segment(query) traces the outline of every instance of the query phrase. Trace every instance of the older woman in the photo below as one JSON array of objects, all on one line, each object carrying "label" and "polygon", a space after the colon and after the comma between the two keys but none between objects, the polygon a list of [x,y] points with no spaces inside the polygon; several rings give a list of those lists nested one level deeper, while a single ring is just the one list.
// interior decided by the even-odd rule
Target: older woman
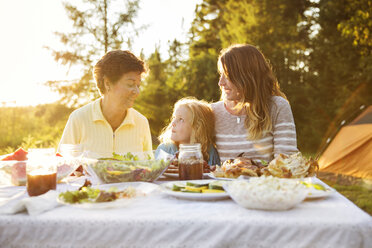
[{"label": "older woman", "polygon": [[146,71],[144,62],[128,51],[116,50],[107,53],[102,57],[94,67],[94,75],[101,97],[94,101],[74,111],[70,116],[63,133],[60,144],[82,144],[85,151],[89,151],[100,156],[111,156],[113,152],[120,154],[128,152],[139,152],[152,150],[152,144],[150,131],[148,120],[140,113],[132,108],[135,100],[140,93],[141,75]]},{"label": "older woman", "polygon": [[277,81],[273,74],[270,66],[261,52],[255,47],[251,45],[234,45],[221,52],[218,63],[221,76],[219,81],[219,85],[222,92],[222,101],[211,104],[215,115],[216,127],[216,139],[217,149],[222,162],[228,159],[237,157],[242,152],[244,157],[254,159],[270,161],[279,153],[289,154],[297,151],[296,138],[296,131],[293,117],[289,103],[280,89]]}]

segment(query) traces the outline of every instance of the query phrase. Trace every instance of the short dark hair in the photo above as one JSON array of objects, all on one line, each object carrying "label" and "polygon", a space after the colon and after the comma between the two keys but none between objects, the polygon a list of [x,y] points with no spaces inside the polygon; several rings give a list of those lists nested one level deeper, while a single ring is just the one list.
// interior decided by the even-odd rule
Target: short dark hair
[{"label": "short dark hair", "polygon": [[101,94],[104,94],[106,91],[104,83],[104,78],[107,78],[113,85],[126,73],[131,72],[137,72],[142,73],[146,72],[146,68],[145,63],[141,59],[136,57],[134,54],[129,51],[119,50],[112,50],[114,51],[107,52],[97,63],[94,67],[93,73],[99,90]]}]

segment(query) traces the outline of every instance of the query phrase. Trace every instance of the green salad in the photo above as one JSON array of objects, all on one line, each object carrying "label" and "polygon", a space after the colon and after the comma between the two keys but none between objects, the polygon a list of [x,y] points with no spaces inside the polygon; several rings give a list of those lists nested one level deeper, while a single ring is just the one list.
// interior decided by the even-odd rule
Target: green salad
[{"label": "green salad", "polygon": [[60,193],[59,198],[63,200],[66,203],[74,204],[91,203],[107,202],[114,201],[118,199],[131,198],[136,196],[136,191],[133,187],[129,187],[119,192],[116,187],[112,187],[108,190],[102,190],[88,186],[75,191],[67,191],[63,193]]},{"label": "green salad", "polygon": [[164,172],[168,165],[169,165],[170,161],[160,160],[156,160],[152,159],[150,155],[147,155],[147,158],[141,161],[138,156],[128,153],[124,155],[113,153],[113,157],[107,158],[100,158],[96,163],[91,166],[96,174],[103,182],[108,183],[126,182],[137,181],[154,181]]}]

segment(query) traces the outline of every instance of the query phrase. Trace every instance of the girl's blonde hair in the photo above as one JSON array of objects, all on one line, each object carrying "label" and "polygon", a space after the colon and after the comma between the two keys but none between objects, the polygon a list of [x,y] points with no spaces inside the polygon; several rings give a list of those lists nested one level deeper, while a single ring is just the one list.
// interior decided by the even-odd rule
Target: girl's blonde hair
[{"label": "girl's blonde hair", "polygon": [[[209,155],[208,151],[211,145],[214,146],[215,144],[215,119],[214,114],[210,106],[206,101],[202,100],[198,100],[192,97],[187,97],[181,99],[175,103],[173,111],[172,118],[176,110],[181,107],[186,107],[190,112],[192,117],[191,120],[191,128],[192,128],[190,140],[191,144],[197,143],[201,143],[201,150],[205,161],[209,161]],[[164,128],[158,139],[163,143],[176,143],[171,140],[172,121],[168,126]]]},{"label": "girl's blonde hair", "polygon": [[[247,115],[245,122],[245,126],[248,131],[248,137],[253,140],[262,138],[265,133],[272,130],[272,124],[270,115],[270,111],[272,102],[272,96],[281,96],[287,98],[280,89],[279,84],[273,73],[270,65],[261,52],[255,47],[251,45],[247,45],[237,44],[221,51],[218,62],[219,71],[225,75],[237,88],[238,92],[241,94],[241,98],[235,108],[239,110],[244,109]],[[222,99],[225,100],[224,94],[222,94]]]}]

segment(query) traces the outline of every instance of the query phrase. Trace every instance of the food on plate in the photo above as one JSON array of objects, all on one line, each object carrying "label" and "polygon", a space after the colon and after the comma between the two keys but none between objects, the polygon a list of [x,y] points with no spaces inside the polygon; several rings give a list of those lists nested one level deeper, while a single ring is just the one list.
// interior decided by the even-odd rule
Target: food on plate
[{"label": "food on plate", "polygon": [[297,178],[310,177],[315,175],[319,167],[317,162],[312,159],[307,159],[299,152],[288,156],[289,155],[280,154],[273,160],[268,164],[268,170],[270,174],[276,177],[287,178]]},{"label": "food on plate", "polygon": [[174,183],[172,187],[172,191],[182,192],[189,193],[225,193],[224,188],[223,190],[223,185],[226,181],[213,181],[211,182],[206,183],[200,182],[194,182],[178,183]]},{"label": "food on plate", "polygon": [[255,177],[263,175],[267,175],[267,173],[266,166],[261,163],[245,157],[238,157],[238,158],[225,161],[221,167],[217,167],[213,174],[217,177],[236,178],[242,175],[247,176]]},{"label": "food on plate", "polygon": [[125,199],[132,198],[145,195],[142,191],[138,190],[135,188],[130,186],[122,190],[118,190],[116,187],[112,187],[106,191],[101,189],[95,188],[89,186],[85,186],[75,191],[67,191],[63,193],[60,193],[59,197],[63,202],[72,204],[91,203],[109,202],[114,201],[120,199]]},{"label": "food on plate", "polygon": [[309,188],[313,188],[317,190],[318,190],[326,191],[330,189],[328,189],[322,185],[321,184],[313,183],[306,182],[302,181],[301,183],[304,185]]},{"label": "food on plate", "polygon": [[311,158],[312,159],[306,159],[300,152],[290,155],[280,154],[268,164],[264,161],[258,161],[254,160],[244,157],[239,157],[235,159],[231,159],[224,162],[222,166],[217,168],[213,173],[215,177],[236,178],[242,175],[252,177],[269,176],[271,175],[275,177],[286,178],[297,178],[310,177],[315,175],[319,167],[317,162]]},{"label": "food on plate", "polygon": [[156,180],[167,167],[171,161],[160,160],[156,160],[152,159],[150,155],[145,159],[141,160],[136,156],[128,152],[125,156],[115,154],[110,158],[103,158],[96,160],[92,163],[87,163],[89,164],[88,168],[94,170],[89,172],[93,172],[99,179],[105,183],[129,182],[136,181],[152,181]]},{"label": "food on plate", "polygon": [[227,190],[232,199],[240,205],[246,208],[254,209],[273,210],[286,210],[293,207],[305,199],[308,193],[308,189],[302,184],[299,181],[295,180],[280,178],[276,178],[272,176],[264,176],[252,178],[248,181],[246,180],[240,180],[230,181],[227,185]]}]

